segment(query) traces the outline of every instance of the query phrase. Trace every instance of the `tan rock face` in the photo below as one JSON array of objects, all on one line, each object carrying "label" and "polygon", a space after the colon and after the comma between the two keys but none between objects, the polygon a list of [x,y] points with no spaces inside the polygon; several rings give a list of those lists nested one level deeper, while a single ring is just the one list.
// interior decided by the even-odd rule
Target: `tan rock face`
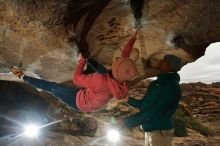
[{"label": "tan rock face", "polygon": [[[110,66],[115,57],[119,56],[122,49],[132,32],[134,25],[134,17],[131,10],[129,0],[66,0],[62,1],[56,0],[27,0],[23,1],[19,0],[0,0],[0,73],[8,73],[8,66],[14,65],[21,66],[27,74],[40,76],[42,78],[59,82],[63,82],[71,80],[71,75],[76,63],[77,48],[76,43],[77,40],[79,48],[90,51],[93,57],[101,63]],[[145,66],[146,60],[153,54],[157,52],[156,59],[161,57],[165,54],[175,54],[181,57],[183,61],[183,65],[188,62],[192,62],[203,55],[207,46],[211,43],[220,40],[220,31],[219,27],[220,23],[220,9],[219,7],[220,1],[216,0],[190,1],[192,0],[175,1],[171,0],[164,1],[162,0],[145,0],[141,22],[142,26],[138,35],[138,39],[135,44],[131,55],[139,69],[140,73],[144,74],[149,71]],[[0,79],[7,80],[14,80],[13,76],[9,74],[0,74]]]}]

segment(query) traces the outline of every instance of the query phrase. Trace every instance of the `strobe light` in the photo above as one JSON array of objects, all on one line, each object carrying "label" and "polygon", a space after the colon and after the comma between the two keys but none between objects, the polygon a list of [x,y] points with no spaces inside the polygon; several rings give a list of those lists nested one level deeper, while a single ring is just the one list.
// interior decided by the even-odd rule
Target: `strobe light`
[{"label": "strobe light", "polygon": [[120,132],[116,129],[109,129],[107,132],[107,136],[106,137],[109,142],[113,143],[117,143],[120,139]]},{"label": "strobe light", "polygon": [[25,136],[33,138],[33,137],[37,137],[39,133],[39,127],[37,125],[33,124],[29,124],[25,126],[24,129],[24,134]]}]

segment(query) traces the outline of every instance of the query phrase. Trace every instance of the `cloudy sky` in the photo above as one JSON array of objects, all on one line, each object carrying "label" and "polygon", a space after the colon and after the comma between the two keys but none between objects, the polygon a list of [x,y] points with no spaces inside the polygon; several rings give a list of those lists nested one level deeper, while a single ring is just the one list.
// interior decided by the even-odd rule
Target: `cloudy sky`
[{"label": "cloudy sky", "polygon": [[215,44],[211,44],[206,50],[205,55],[194,62],[186,65],[182,68],[180,72],[181,80],[182,83],[197,82],[211,83],[214,82],[220,82],[220,43],[213,43]]}]

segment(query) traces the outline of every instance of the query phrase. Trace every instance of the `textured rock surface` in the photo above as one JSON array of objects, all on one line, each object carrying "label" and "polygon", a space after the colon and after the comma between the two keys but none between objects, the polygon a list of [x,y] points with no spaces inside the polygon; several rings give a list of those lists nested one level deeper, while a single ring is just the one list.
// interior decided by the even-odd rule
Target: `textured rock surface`
[{"label": "textured rock surface", "polygon": [[205,84],[201,83],[193,83],[191,84],[184,84],[182,85],[183,93],[183,100],[182,102],[186,104],[188,108],[191,112],[193,117],[200,120],[203,123],[213,129],[219,134],[220,134],[220,125],[219,127],[220,119],[220,93],[220,87],[219,83],[214,83],[210,85]]},{"label": "textured rock surface", "polygon": [[[26,74],[48,80],[59,82],[71,81],[72,72],[76,64],[77,48],[76,43],[78,43],[78,47],[84,51],[89,50],[94,58],[106,66],[110,65],[114,59],[119,55],[123,47],[132,32],[134,25],[134,20],[128,0],[21,0],[0,0],[0,80],[17,80],[13,75],[9,73],[8,67],[12,65],[20,66],[24,70]],[[152,54],[157,53],[155,60],[169,53],[176,54],[182,58],[184,64],[195,60],[203,55],[207,46],[211,43],[220,40],[220,0],[146,0],[143,9],[142,28],[141,28],[131,56],[135,61],[140,73],[149,72],[145,66],[146,61]],[[214,88],[207,88],[207,86],[196,86],[198,89],[193,86],[183,87],[196,92],[190,93],[186,90],[185,96],[190,96],[190,100],[186,97],[185,103],[189,108],[190,113],[209,126],[219,129],[219,119],[214,117],[219,117],[219,91],[217,83]],[[69,135],[53,133],[49,133],[41,143],[43,145],[65,145],[83,145],[90,142],[96,143],[98,139],[104,135],[103,129],[105,122],[101,121],[96,137],[74,137]],[[111,102],[108,106],[92,116],[98,117],[102,120],[111,115],[126,115],[131,113],[129,107],[117,102]],[[186,139],[177,139],[176,145],[209,145],[213,141],[218,145],[219,138],[206,138],[195,135]],[[126,145],[143,145],[143,133],[139,131],[134,135],[135,139],[129,136],[125,138]],[[56,131],[64,131],[72,135],[67,129],[80,130],[69,123],[63,123]],[[133,89],[132,95],[142,96],[146,89],[142,88]],[[57,110],[62,116],[73,117],[71,112],[58,108]],[[22,145],[22,140],[20,143],[14,145]],[[101,141],[99,145],[104,145]],[[50,99],[48,96],[44,99]],[[7,107],[7,111],[11,107]],[[18,113],[15,115],[23,115]]]},{"label": "textured rock surface", "polygon": [[[52,122],[57,121],[55,123],[43,129],[45,131],[50,130],[58,132],[64,132],[68,134],[75,135],[82,135],[91,136],[95,134],[98,126],[98,122],[94,119],[90,117],[81,115],[67,108],[57,100],[53,97],[47,93],[42,92],[38,92],[30,86],[19,83],[10,82],[6,81],[0,81],[0,90],[1,94],[0,107],[0,137],[8,135],[12,133],[22,133],[22,126],[28,123],[36,123],[41,126]],[[2,140],[0,139],[0,145],[2,145]]]},{"label": "textured rock surface", "polygon": [[[0,0],[0,73],[8,73],[7,67],[13,65],[19,65],[25,70],[27,74],[40,76],[42,78],[59,82],[63,82],[71,80],[71,73],[75,66],[76,47],[75,42],[79,42],[79,47],[86,50],[88,47],[92,55],[100,62],[106,65],[110,65],[112,61],[120,52],[132,31],[134,24],[134,20],[128,0],[66,0],[62,1],[56,0]],[[158,53],[158,55],[170,53],[179,55],[183,60],[183,65],[187,62],[193,61],[204,54],[205,49],[209,44],[220,40],[220,30],[218,26],[220,25],[220,0],[205,0],[201,1],[197,0],[146,0],[143,9],[142,26],[136,43],[133,50],[132,57],[135,61],[141,73],[144,73],[144,65],[147,58],[154,53]],[[9,74],[1,74],[0,79],[7,80],[16,80]]]}]

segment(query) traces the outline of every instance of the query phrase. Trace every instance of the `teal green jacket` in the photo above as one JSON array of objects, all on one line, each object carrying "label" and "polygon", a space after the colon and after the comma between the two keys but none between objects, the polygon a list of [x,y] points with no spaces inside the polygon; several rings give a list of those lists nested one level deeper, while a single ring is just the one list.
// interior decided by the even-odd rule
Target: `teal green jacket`
[{"label": "teal green jacket", "polygon": [[133,98],[129,98],[129,102],[128,100],[129,105],[133,106],[134,107],[139,108],[140,112],[139,112],[124,119],[125,125],[125,127],[129,128],[134,127],[140,125],[142,125],[143,130],[147,132],[158,130],[166,130],[171,129],[174,127],[172,117],[176,110],[179,102],[181,98],[182,94],[179,83],[180,79],[180,76],[176,73],[165,73],[157,76],[157,80],[153,81],[150,85],[147,92],[142,100],[137,100]]}]

